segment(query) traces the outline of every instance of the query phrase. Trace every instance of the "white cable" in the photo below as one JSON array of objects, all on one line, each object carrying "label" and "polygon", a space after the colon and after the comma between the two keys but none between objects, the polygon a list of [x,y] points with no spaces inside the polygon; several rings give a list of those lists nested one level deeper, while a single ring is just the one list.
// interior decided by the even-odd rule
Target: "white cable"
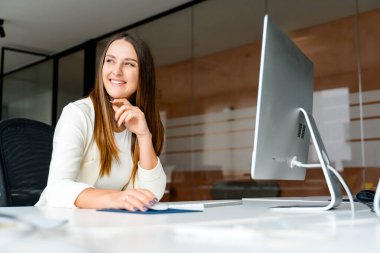
[{"label": "white cable", "polygon": [[[346,192],[348,196],[350,202],[351,210],[352,217],[354,217],[355,212],[354,201],[352,194],[349,188],[342,177],[341,176],[334,168],[329,165],[327,165],[329,170],[334,173],[334,174],[338,179]],[[294,166],[306,168],[321,168],[321,164],[304,164],[294,159],[291,162],[290,167],[293,168]],[[378,194],[379,196],[378,197],[380,200],[380,193]],[[379,210],[379,205],[378,208]]]},{"label": "white cable", "polygon": [[377,186],[377,189],[375,195],[373,204],[374,206],[374,210],[378,217],[380,217],[380,179]]},{"label": "white cable", "polygon": [[338,179],[342,185],[346,192],[348,196],[350,203],[352,215],[353,217],[355,212],[354,204],[354,200],[351,192],[348,186],[337,170],[329,165],[328,166],[329,170],[333,172],[334,174]]}]

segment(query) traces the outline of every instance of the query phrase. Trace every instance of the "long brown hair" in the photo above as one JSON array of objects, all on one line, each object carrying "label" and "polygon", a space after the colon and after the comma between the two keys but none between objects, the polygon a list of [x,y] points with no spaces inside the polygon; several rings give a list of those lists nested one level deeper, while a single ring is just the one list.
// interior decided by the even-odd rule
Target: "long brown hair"
[{"label": "long brown hair", "polygon": [[[99,63],[96,83],[94,89],[89,95],[94,105],[95,114],[94,139],[100,151],[100,176],[109,175],[111,170],[111,165],[113,160],[119,161],[119,151],[115,142],[113,129],[114,121],[114,111],[111,106],[110,101],[111,98],[106,91],[104,85],[102,77],[102,70],[106,53],[111,43],[117,40],[123,39],[131,43],[135,50],[137,55],[139,68],[139,83],[136,91],[129,100],[132,104],[139,107],[144,114],[150,131],[152,135],[152,141],[155,152],[159,157],[163,146],[164,132],[156,100],[156,84],[154,64],[152,56],[149,48],[145,42],[138,38],[125,33],[120,33],[112,38],[108,43],[105,48]],[[133,166],[130,180],[134,183],[138,167],[139,155],[139,145],[135,134],[132,134],[131,150],[133,159]]]}]

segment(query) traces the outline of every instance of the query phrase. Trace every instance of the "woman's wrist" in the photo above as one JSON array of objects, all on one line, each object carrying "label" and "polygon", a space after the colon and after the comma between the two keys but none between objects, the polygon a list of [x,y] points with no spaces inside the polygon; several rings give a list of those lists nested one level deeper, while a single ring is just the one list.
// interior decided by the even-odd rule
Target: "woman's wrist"
[{"label": "woman's wrist", "polygon": [[141,167],[148,170],[152,169],[156,166],[157,162],[157,156],[154,149],[152,141],[152,135],[148,130],[148,133],[143,135],[137,136],[137,138],[139,145],[139,163]]},{"label": "woman's wrist", "polygon": [[136,136],[140,144],[142,141],[147,141],[145,140],[151,141],[152,139],[152,135],[149,130],[147,133],[141,135],[137,135],[136,133]]}]

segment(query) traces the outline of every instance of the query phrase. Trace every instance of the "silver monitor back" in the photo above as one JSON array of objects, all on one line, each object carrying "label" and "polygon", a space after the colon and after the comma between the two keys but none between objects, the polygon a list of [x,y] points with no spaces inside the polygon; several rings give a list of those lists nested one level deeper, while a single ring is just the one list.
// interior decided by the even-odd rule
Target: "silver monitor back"
[{"label": "silver monitor back", "polygon": [[304,118],[300,112],[300,107],[311,114],[313,101],[313,64],[281,29],[280,29],[267,14],[264,19],[264,24],[259,82],[257,108],[251,171],[252,179],[275,179],[304,180],[306,169],[297,167],[290,168],[291,159],[296,156],[298,161],[307,163],[310,140],[310,134]]}]

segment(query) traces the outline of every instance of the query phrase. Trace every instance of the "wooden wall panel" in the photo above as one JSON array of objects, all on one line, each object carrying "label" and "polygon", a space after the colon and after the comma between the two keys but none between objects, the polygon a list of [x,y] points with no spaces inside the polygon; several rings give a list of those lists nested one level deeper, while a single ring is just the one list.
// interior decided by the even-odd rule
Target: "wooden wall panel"
[{"label": "wooden wall panel", "polygon": [[[172,182],[170,188],[170,200],[179,200],[179,196],[188,200],[210,199],[210,189],[214,183],[220,180],[250,182],[249,174],[251,147],[259,76],[261,41],[255,43],[158,68],[157,74],[160,108],[166,112],[167,119],[167,146],[166,161],[174,170],[174,177],[169,176]],[[342,129],[337,132],[348,135],[343,141],[350,149],[351,155],[348,160],[343,159],[343,175],[354,193],[360,190],[364,180],[367,188],[375,187],[380,174],[380,133],[378,128],[380,117],[380,54],[377,53],[380,47],[380,9],[360,14],[360,49],[356,39],[356,16],[349,17],[291,32],[291,37],[314,63],[315,69],[315,91],[321,91],[347,87],[349,97],[346,105],[349,115]],[[306,181],[275,181],[281,188],[281,196],[295,196],[324,195],[328,193],[321,170],[308,170]],[[365,132],[366,168],[361,168],[361,151],[359,118],[358,73],[357,55],[359,51],[362,64],[363,111]],[[206,173],[211,169],[223,174],[206,183],[195,178],[196,173]],[[176,175],[182,171],[187,173],[187,183],[178,182]],[[249,111],[247,118],[240,118],[235,115],[230,119],[226,113],[238,114]],[[232,139],[237,141],[227,141]]]},{"label": "wooden wall panel", "polygon": [[[228,107],[241,108],[255,106],[256,102],[260,58],[261,40],[259,42],[227,50],[195,59],[163,67],[157,69],[157,79],[160,97],[160,103],[161,109],[167,111],[167,117],[172,118],[218,111]],[[315,63],[315,90],[321,90],[348,86],[350,93],[358,92],[358,76],[355,31],[355,17],[349,17],[292,32],[290,36],[310,58]],[[380,58],[377,53],[380,47],[380,9],[360,14],[360,48],[362,64],[362,78],[364,91],[380,89]]]}]

